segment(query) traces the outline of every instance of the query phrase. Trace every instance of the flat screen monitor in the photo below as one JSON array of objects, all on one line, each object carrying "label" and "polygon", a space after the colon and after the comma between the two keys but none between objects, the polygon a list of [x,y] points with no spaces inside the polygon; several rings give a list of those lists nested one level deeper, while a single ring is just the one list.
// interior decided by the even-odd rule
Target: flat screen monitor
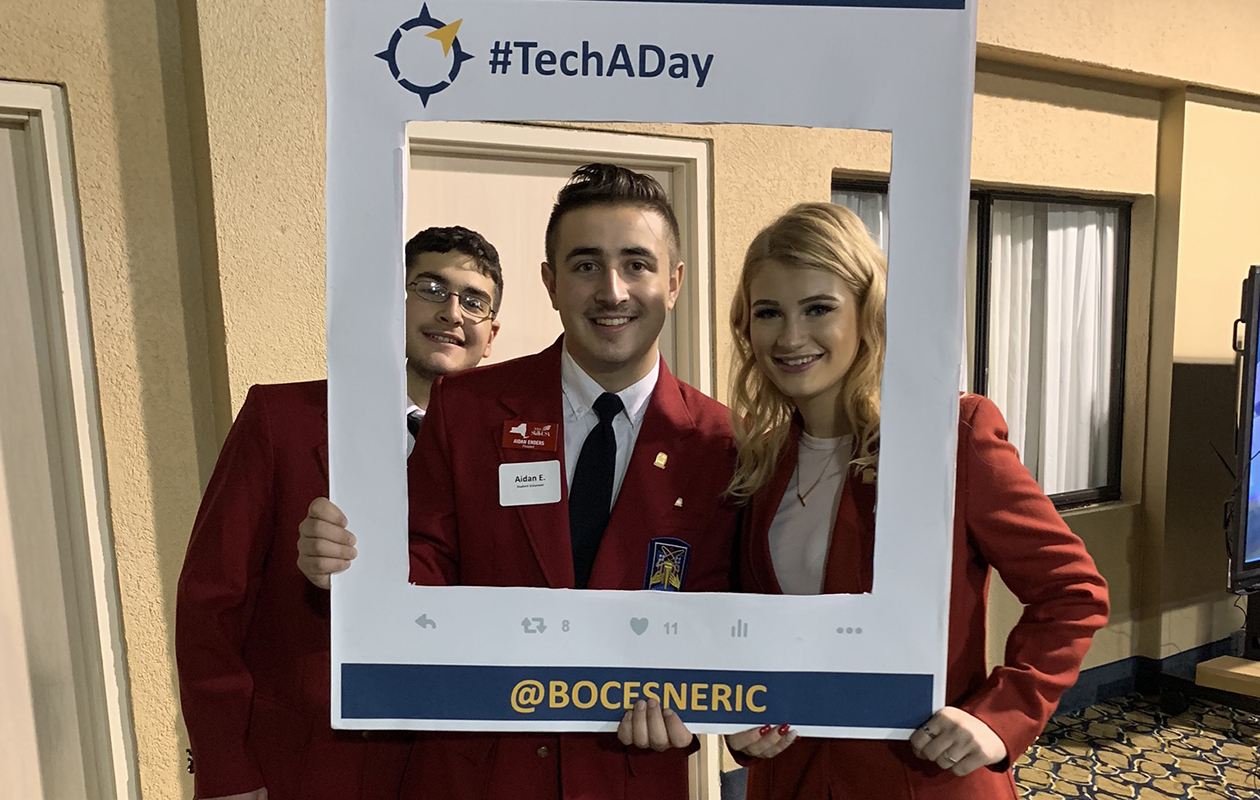
[{"label": "flat screen monitor", "polygon": [[[1238,424],[1236,438],[1236,473],[1238,480],[1229,521],[1230,569],[1230,590],[1237,593],[1248,593],[1260,590],[1260,391],[1257,386],[1260,375],[1257,362],[1260,357],[1260,266],[1252,266],[1243,285],[1241,315],[1236,327],[1242,325],[1242,338]],[[1235,348],[1239,343],[1239,336],[1235,333]]]}]

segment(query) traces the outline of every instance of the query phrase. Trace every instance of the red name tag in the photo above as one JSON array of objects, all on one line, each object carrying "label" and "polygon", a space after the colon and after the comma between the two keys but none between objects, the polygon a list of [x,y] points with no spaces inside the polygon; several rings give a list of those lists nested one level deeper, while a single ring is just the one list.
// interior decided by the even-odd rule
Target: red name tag
[{"label": "red name tag", "polygon": [[503,437],[503,447],[513,449],[548,451],[556,452],[560,426],[556,423],[506,422],[504,426]]}]

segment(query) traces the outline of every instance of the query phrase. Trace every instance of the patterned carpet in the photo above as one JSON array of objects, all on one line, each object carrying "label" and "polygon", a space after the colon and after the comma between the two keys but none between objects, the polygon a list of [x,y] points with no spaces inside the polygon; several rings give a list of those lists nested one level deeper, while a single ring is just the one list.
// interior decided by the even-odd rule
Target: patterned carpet
[{"label": "patterned carpet", "polygon": [[1260,800],[1260,716],[1195,699],[1185,713],[1172,717],[1163,714],[1155,700],[1132,695],[1053,718],[1036,745],[1016,762],[1015,773],[1024,800],[1056,800],[1060,798],[1161,800],[1165,798],[1189,798],[1193,800]]}]

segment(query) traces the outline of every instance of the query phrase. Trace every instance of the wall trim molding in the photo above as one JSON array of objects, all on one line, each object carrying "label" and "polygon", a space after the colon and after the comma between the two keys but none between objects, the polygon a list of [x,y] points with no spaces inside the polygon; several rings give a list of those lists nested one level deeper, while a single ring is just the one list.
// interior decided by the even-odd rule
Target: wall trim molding
[{"label": "wall trim molding", "polygon": [[1055,715],[1078,711],[1096,703],[1136,692],[1155,694],[1159,692],[1165,675],[1193,683],[1195,668],[1198,663],[1224,655],[1234,655],[1232,638],[1225,638],[1160,659],[1143,656],[1135,656],[1082,671],[1076,683],[1063,694]]}]

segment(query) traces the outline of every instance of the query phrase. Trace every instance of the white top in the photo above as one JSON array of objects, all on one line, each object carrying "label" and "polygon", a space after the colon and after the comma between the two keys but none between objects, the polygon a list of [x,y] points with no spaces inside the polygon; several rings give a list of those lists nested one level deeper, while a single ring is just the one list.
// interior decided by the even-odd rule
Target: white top
[{"label": "white top", "polygon": [[[854,439],[851,435],[828,439],[819,439],[802,433],[799,446],[798,464],[770,527],[769,542],[772,562],[779,585],[785,594],[820,594],[822,587],[829,546],[852,453]],[[798,490],[800,495],[807,495],[803,505],[798,498]]]},{"label": "white top", "polygon": [[[605,390],[582,370],[564,347],[561,360],[561,379],[564,402],[564,433],[566,486],[571,486],[577,461],[586,438],[600,421],[592,405]],[[611,503],[615,505],[648,404],[659,375],[659,358],[646,376],[617,394],[625,409],[617,415],[612,422],[616,443],[616,459]]]}]

